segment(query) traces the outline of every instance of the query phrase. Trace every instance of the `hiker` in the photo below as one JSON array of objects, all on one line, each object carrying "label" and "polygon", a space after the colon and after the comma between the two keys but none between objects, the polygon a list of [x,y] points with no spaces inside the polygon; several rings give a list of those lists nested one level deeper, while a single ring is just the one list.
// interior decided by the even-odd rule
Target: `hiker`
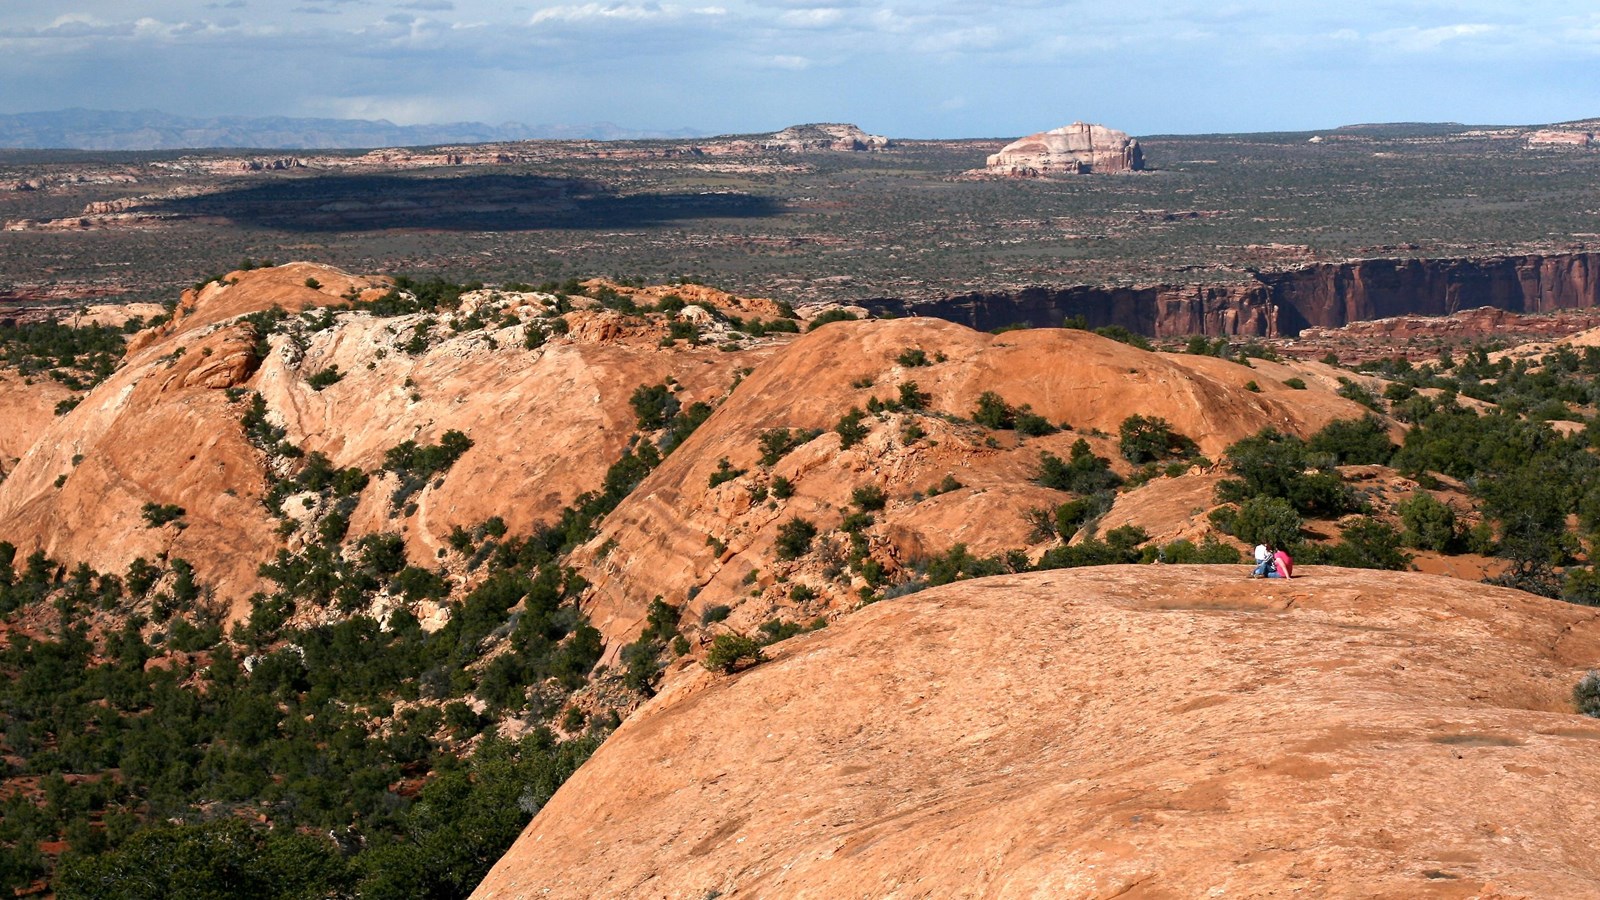
[{"label": "hiker", "polygon": [[1274,552],[1264,543],[1258,543],[1254,550],[1255,565],[1251,577],[1266,577]]},{"label": "hiker", "polygon": [[1292,578],[1293,561],[1289,554],[1284,549],[1278,549],[1271,557],[1272,564],[1266,577],[1287,579]]}]

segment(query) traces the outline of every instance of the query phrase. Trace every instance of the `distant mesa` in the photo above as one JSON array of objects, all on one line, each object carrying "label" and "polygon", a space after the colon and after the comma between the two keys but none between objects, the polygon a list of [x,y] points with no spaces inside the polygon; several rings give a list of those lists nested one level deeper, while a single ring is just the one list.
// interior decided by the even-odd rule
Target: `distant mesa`
[{"label": "distant mesa", "polygon": [[790,126],[776,133],[761,142],[762,149],[798,152],[829,151],[876,151],[888,148],[892,142],[885,136],[868,134],[854,124],[836,123],[816,123]]},{"label": "distant mesa", "polygon": [[1124,132],[1096,124],[1075,122],[1070,125],[1031,135],[1013,142],[987,159],[986,174],[1016,177],[1047,177],[1093,173],[1116,173],[1142,170],[1144,166],[1139,142]]}]

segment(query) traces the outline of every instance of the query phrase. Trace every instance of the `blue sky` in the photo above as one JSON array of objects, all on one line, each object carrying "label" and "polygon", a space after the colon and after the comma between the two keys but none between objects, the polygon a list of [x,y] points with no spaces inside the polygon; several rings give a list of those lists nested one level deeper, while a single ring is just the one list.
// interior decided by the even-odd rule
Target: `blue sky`
[{"label": "blue sky", "polygon": [[635,129],[691,128],[710,133],[759,132],[810,121],[849,121],[873,132],[901,138],[1015,136],[1083,119],[1141,134],[1317,129],[1361,121],[1458,121],[1474,124],[1530,124],[1600,116],[1600,9],[1544,0],[1278,2],[879,2],[875,0],[691,0],[680,2],[497,3],[484,0],[8,0],[0,5],[0,113],[68,108],[151,109],[198,117],[229,114],[382,118],[401,124],[471,121],[537,124],[609,122]]}]

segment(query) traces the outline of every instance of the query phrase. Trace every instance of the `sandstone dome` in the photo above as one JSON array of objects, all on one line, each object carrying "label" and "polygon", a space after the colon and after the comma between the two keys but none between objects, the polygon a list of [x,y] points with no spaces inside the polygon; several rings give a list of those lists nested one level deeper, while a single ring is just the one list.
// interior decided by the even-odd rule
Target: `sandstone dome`
[{"label": "sandstone dome", "polygon": [[1252,581],[1230,566],[1122,566],[975,579],[876,604],[821,631],[771,647],[774,659],[730,677],[684,667],[556,794],[475,892],[475,898],[886,897],[1600,897],[1600,866],[1589,841],[1600,823],[1599,723],[1572,712],[1571,687],[1600,652],[1600,619],[1593,610],[1437,576],[1314,567],[1292,582]]},{"label": "sandstone dome", "polygon": [[1018,176],[1045,176],[1139,171],[1144,167],[1139,142],[1123,132],[1100,125],[1075,122],[1069,125],[1024,137],[1006,146],[998,153],[988,157],[986,167],[990,174]]}]

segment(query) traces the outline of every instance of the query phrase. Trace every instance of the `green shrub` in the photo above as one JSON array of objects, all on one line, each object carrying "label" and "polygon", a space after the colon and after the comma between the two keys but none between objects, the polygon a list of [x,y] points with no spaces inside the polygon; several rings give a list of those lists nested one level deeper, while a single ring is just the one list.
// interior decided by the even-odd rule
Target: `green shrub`
[{"label": "green shrub", "polygon": [[1341,385],[1337,392],[1339,396],[1354,401],[1375,411],[1382,411],[1382,406],[1380,401],[1373,393],[1358,382],[1342,376],[1338,379]]},{"label": "green shrub", "polygon": [[849,412],[842,417],[836,425],[834,430],[841,436],[841,449],[845,449],[855,445],[866,438],[869,432],[868,426],[863,423],[866,414],[858,408],[852,407]]},{"label": "green shrub", "polygon": [[1402,570],[1410,567],[1411,557],[1400,549],[1401,534],[1389,524],[1364,516],[1341,527],[1341,541],[1320,551],[1321,560],[1328,564],[1356,568]]},{"label": "green shrub", "polygon": [[1112,488],[1121,483],[1121,478],[1111,471],[1109,461],[1092,453],[1087,442],[1080,438],[1071,446],[1069,462],[1047,452],[1041,452],[1040,468],[1035,480],[1045,487],[1082,494],[1089,494]]},{"label": "green shrub", "polygon": [[630,397],[630,403],[636,415],[636,424],[640,431],[654,431],[664,427],[679,409],[679,402],[672,394],[668,384],[663,383],[654,385],[641,385],[635,389]]},{"label": "green shrub", "polygon": [[775,546],[778,557],[784,560],[797,559],[810,551],[812,541],[818,532],[816,526],[809,521],[798,517],[793,517],[780,525]]},{"label": "green shrub", "polygon": [[766,660],[762,647],[756,640],[746,636],[729,633],[716,635],[703,664],[707,669],[715,672],[732,673],[743,664],[756,664]]},{"label": "green shrub", "polygon": [[1389,438],[1387,430],[1377,418],[1369,415],[1357,420],[1336,420],[1329,423],[1313,435],[1307,442],[1307,449],[1314,453],[1324,453],[1334,456],[1340,465],[1387,464],[1397,448]]},{"label": "green shrub", "polygon": [[763,646],[770,645],[802,633],[807,629],[799,623],[777,619],[773,619],[761,624],[758,628],[759,635],[758,643]]},{"label": "green shrub", "polygon": [[1593,567],[1585,568],[1573,566],[1567,569],[1563,575],[1561,597],[1565,601],[1587,606],[1600,606],[1600,575]]},{"label": "green shrub", "polygon": [[1289,502],[1279,497],[1264,496],[1250,498],[1241,504],[1231,524],[1232,534],[1249,544],[1263,543],[1277,547],[1288,547],[1298,542],[1303,520]]},{"label": "green shrub", "polygon": [[1227,467],[1236,477],[1218,482],[1216,495],[1219,502],[1241,502],[1249,498],[1276,497],[1288,500],[1298,512],[1308,515],[1337,515],[1363,509],[1365,505],[1340,479],[1327,460],[1315,465],[1302,441],[1269,428],[1236,443],[1227,450]]},{"label": "green shrub", "polygon": [[925,410],[931,400],[931,395],[920,390],[917,382],[903,382],[898,385],[898,408],[906,410]]},{"label": "green shrub", "polygon": [[918,348],[906,348],[896,358],[896,362],[903,367],[918,367],[931,365],[926,352]]},{"label": "green shrub", "polygon": [[700,621],[702,625],[708,625],[723,621],[728,618],[732,611],[730,606],[723,604],[717,604],[707,608],[701,613]]},{"label": "green shrub", "polygon": [[964,543],[953,545],[945,554],[931,558],[926,565],[926,586],[936,586],[950,583],[959,579],[1004,574],[1007,570],[1006,564],[997,556],[979,558],[972,555]]},{"label": "green shrub", "polygon": [[761,454],[760,461],[763,466],[772,466],[793,450],[815,438],[821,431],[799,429],[792,431],[787,428],[776,428],[763,431],[759,439]]},{"label": "green shrub", "polygon": [[1159,460],[1174,458],[1185,459],[1197,456],[1200,450],[1193,440],[1173,430],[1167,421],[1159,417],[1147,417],[1136,414],[1125,419],[1119,427],[1120,440],[1119,449],[1123,458],[1136,465]]},{"label": "green shrub", "polygon": [[1008,404],[997,394],[991,391],[985,391],[978,397],[978,404],[971,416],[974,422],[984,427],[999,430],[1008,430],[1016,427],[1016,410]]},{"label": "green shrub", "polygon": [[853,321],[859,319],[857,315],[842,308],[835,308],[826,311],[811,320],[806,331],[814,331],[830,323],[842,321]]},{"label": "green shrub", "polygon": [[1095,334],[1148,351],[1154,350],[1148,339],[1122,326],[1116,325],[1110,325],[1094,329]]},{"label": "green shrub", "polygon": [[186,510],[181,506],[174,504],[157,504],[153,502],[147,502],[142,507],[141,514],[148,527],[155,528],[180,519],[186,515]]},{"label": "green shrub", "polygon": [[1283,383],[1286,387],[1297,390],[1306,390],[1307,386],[1305,381],[1298,377],[1293,377],[1285,379]]},{"label": "green shrub", "polygon": [[869,484],[855,488],[851,494],[852,503],[863,511],[873,511],[882,510],[887,502],[887,494],[877,485]]},{"label": "green shrub", "polygon": [[344,373],[340,372],[336,364],[314,373],[307,378],[307,383],[314,391],[320,391],[338,382],[344,378]]},{"label": "green shrub", "polygon": [[1600,717],[1600,672],[1589,670],[1574,687],[1573,696],[1574,702],[1579,712],[1585,715],[1593,717]]},{"label": "green shrub", "polygon": [[1410,497],[1395,506],[1404,528],[1403,539],[1406,546],[1443,553],[1459,552],[1464,542],[1454,509],[1427,492],[1419,490]]},{"label": "green shrub", "polygon": [[728,459],[724,457],[718,460],[717,470],[709,476],[709,487],[713,488],[746,474],[746,470],[733,468]]}]

